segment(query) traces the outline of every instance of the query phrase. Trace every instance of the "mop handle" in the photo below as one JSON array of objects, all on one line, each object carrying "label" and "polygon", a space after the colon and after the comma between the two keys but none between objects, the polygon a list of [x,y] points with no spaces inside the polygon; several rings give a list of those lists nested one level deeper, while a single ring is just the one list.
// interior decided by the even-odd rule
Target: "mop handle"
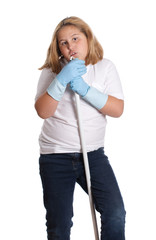
[{"label": "mop handle", "polygon": [[90,205],[91,212],[93,225],[94,229],[95,240],[99,240],[98,228],[97,223],[95,210],[93,201],[92,197],[91,188],[91,184],[90,173],[88,159],[86,147],[85,142],[84,136],[84,132],[82,122],[80,107],[80,99],[78,94],[76,93],[75,92],[76,109],[77,111],[78,123],[80,138],[82,148],[83,158],[85,170],[87,185],[88,192]]}]

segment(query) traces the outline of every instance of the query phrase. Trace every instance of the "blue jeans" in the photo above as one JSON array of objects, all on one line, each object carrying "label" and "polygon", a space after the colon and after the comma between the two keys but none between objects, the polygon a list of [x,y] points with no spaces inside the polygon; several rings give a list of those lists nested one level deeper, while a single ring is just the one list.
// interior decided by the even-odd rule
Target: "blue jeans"
[{"label": "blue jeans", "polygon": [[[73,212],[73,195],[76,182],[87,192],[87,188],[83,162],[83,157],[81,153],[66,153],[64,154],[49,154],[41,155],[39,160],[40,166],[40,173],[42,182],[44,199],[44,205],[46,209],[46,216],[47,234],[49,240],[70,240],[70,230],[73,224],[72,222]],[[91,178],[91,183],[93,199],[96,210],[101,214],[101,240],[125,240],[125,235],[124,231],[125,225],[125,210],[121,194],[114,174],[107,157],[104,153],[104,148],[99,149],[88,153]]]}]

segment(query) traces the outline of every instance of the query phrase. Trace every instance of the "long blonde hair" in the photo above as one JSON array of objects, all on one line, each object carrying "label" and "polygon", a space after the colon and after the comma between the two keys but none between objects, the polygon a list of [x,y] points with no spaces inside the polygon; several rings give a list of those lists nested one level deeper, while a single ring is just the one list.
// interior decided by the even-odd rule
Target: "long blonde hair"
[{"label": "long blonde hair", "polygon": [[63,27],[68,25],[72,25],[76,27],[83,33],[84,33],[87,38],[88,44],[88,53],[86,57],[85,62],[86,65],[91,64],[96,64],[99,60],[103,59],[103,49],[102,47],[96,38],[93,34],[91,29],[88,25],[87,23],[86,23],[81,19],[77,17],[72,16],[64,19],[58,24],[53,34],[52,40],[48,49],[47,54],[46,60],[43,66],[38,69],[41,70],[44,68],[51,68],[53,72],[58,74],[61,70],[61,59],[59,59],[61,53],[59,49],[58,42],[58,33]]}]

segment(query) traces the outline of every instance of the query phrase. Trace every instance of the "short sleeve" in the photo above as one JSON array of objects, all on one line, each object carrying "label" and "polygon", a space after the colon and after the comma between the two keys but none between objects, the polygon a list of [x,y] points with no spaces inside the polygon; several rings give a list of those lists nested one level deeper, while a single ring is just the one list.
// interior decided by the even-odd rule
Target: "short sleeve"
[{"label": "short sleeve", "polygon": [[35,97],[35,101],[44,93],[49,86],[53,79],[55,78],[56,74],[51,71],[51,69],[44,68],[41,73],[38,83],[37,88],[37,92]]},{"label": "short sleeve", "polygon": [[123,90],[122,87],[119,75],[115,66],[110,60],[109,63],[107,66],[107,68],[105,76],[104,93],[106,93],[107,94],[123,100],[124,98]]}]

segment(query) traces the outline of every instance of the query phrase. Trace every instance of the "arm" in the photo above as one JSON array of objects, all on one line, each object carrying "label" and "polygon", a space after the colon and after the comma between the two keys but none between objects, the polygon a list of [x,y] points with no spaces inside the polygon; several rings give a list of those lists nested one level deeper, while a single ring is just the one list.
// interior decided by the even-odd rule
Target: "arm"
[{"label": "arm", "polygon": [[124,106],[124,101],[115,97],[111,96],[101,92],[95,88],[94,87],[90,87],[83,79],[82,77],[77,77],[79,78],[75,78],[70,84],[71,89],[79,94],[82,98],[83,99],[89,103],[103,114],[106,115],[113,117],[119,117],[122,115]]},{"label": "arm", "polygon": [[53,80],[49,86],[45,91],[37,100],[35,104],[35,108],[39,116],[44,119],[48,118],[54,115],[55,112],[57,108],[58,104],[62,97],[65,91],[67,84],[75,77],[80,76],[86,73],[86,70],[85,63],[83,60],[75,59],[66,65],[61,71]]},{"label": "arm", "polygon": [[58,101],[57,101],[53,98],[46,92],[44,94],[40,96],[38,100],[37,100],[35,104],[35,108],[37,112],[38,115],[43,119],[49,118],[49,117],[53,116],[58,105]]},{"label": "arm", "polygon": [[119,118],[122,114],[124,109],[124,101],[120,99],[118,99],[114,97],[109,95],[108,98],[108,99],[104,107],[103,107],[99,110],[102,114],[117,118],[118,116]]}]

